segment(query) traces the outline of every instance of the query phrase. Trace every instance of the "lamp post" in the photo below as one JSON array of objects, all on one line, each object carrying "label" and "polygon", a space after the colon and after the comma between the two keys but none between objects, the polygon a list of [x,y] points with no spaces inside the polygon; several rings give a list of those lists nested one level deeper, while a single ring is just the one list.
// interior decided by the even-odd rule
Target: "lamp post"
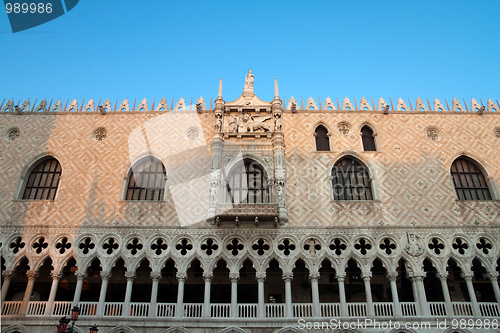
[{"label": "lamp post", "polygon": [[[71,311],[71,317],[70,319],[66,318],[66,316],[62,318],[59,320],[59,324],[57,329],[57,333],[73,333],[74,331],[75,322],[76,322],[78,318],[80,313],[80,309],[78,306],[74,306]],[[90,333],[97,333],[98,329],[96,325],[94,324],[90,329]],[[68,323],[69,325],[70,321],[72,321],[72,325],[68,328]]]}]

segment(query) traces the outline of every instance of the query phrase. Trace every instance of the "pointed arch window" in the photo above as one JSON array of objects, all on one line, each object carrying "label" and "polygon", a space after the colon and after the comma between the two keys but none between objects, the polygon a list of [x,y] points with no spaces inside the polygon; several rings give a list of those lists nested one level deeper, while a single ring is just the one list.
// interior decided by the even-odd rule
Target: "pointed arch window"
[{"label": "pointed arch window", "polygon": [[366,151],[376,151],[376,147],[375,142],[374,133],[372,129],[368,126],[366,125],[362,127],[361,132],[363,146],[363,150]]},{"label": "pointed arch window", "polygon": [[227,192],[229,195],[225,202],[237,204],[241,203],[246,204],[252,204],[271,203],[270,191],[266,172],[262,166],[257,162],[251,159],[244,159],[243,163],[237,164],[231,171],[227,180]]},{"label": "pointed arch window", "polygon": [[333,196],[334,200],[373,200],[373,195],[370,178],[367,167],[356,159],[349,157],[345,157],[336,162],[332,170],[332,182]]},{"label": "pointed arch window", "polygon": [[486,179],[481,171],[474,162],[464,157],[458,157],[453,163],[451,167],[451,172],[456,193],[459,200],[491,200],[491,194],[488,187]]},{"label": "pointed arch window", "polygon": [[126,200],[155,201],[160,201],[164,199],[166,176],[166,171],[162,162],[154,157],[150,156],[141,160],[132,167],[130,173],[127,184]]},{"label": "pointed arch window", "polygon": [[31,171],[28,177],[22,198],[28,200],[54,200],[58,187],[62,171],[61,165],[58,160],[52,157],[44,158],[38,162],[34,168]]},{"label": "pointed arch window", "polygon": [[316,149],[318,151],[330,151],[330,145],[329,140],[328,131],[323,125],[319,125],[316,129],[315,131]]}]

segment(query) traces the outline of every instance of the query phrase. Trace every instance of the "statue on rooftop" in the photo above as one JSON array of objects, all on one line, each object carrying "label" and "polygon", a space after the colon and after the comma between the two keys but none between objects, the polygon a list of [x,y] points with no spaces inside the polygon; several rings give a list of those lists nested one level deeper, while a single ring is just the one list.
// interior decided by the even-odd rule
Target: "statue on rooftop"
[{"label": "statue on rooftop", "polygon": [[254,75],[253,75],[251,70],[249,70],[248,73],[245,78],[245,82],[244,89],[252,89],[253,91],[254,79]]}]

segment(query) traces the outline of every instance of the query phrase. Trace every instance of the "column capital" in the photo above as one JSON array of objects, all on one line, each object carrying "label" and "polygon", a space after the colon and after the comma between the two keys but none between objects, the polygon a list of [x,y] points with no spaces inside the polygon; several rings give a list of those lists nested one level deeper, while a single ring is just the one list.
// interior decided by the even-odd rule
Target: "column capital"
[{"label": "column capital", "polygon": [[62,276],[61,272],[56,271],[52,270],[50,274],[52,278],[52,279],[56,279],[59,280]]},{"label": "column capital", "polygon": [[436,277],[441,280],[447,280],[448,276],[448,272],[446,271],[444,272],[438,272],[436,273]]},{"label": "column capital", "polygon": [[282,279],[284,280],[282,281],[288,282],[286,281],[291,282],[293,279],[293,273],[291,272],[285,272],[287,273],[283,273]]},{"label": "column capital", "polygon": [[109,280],[111,277],[111,272],[107,271],[101,271],[100,274],[102,280]]},{"label": "column capital", "polygon": [[315,273],[310,273],[309,275],[309,279],[312,280],[318,280],[320,279],[320,275],[319,272],[313,272]]},{"label": "column capital", "polygon": [[150,274],[150,278],[154,281],[159,281],[162,277],[162,276],[161,272],[153,272],[153,270]]},{"label": "column capital", "polygon": [[464,271],[466,272],[461,272],[460,276],[467,281],[468,280],[472,280],[472,279],[474,275],[472,271]]},{"label": "column capital", "polygon": [[213,273],[211,272],[204,272],[202,275],[203,278],[205,282],[211,282],[213,278]]},{"label": "column capital", "polygon": [[178,272],[177,271],[176,276],[177,280],[180,281],[186,281],[187,279],[187,275],[186,273]]},{"label": "column capital", "polygon": [[367,280],[369,281],[372,277],[372,272],[364,272],[361,274],[361,278],[365,281]]},{"label": "column capital", "polygon": [[344,282],[346,278],[346,273],[344,272],[345,273],[340,273],[336,274],[336,278],[338,282]]},{"label": "column capital", "polygon": [[35,270],[30,270],[26,272],[26,277],[27,275],[28,279],[33,279],[37,277],[38,276],[38,272]]},{"label": "column capital", "polygon": [[266,278],[267,277],[266,272],[258,272],[260,273],[256,273],[256,280],[259,282],[264,282]]},{"label": "column capital", "polygon": [[76,276],[77,280],[84,280],[87,276],[87,275],[86,271],[77,271],[73,274]]},{"label": "column capital", "polygon": [[411,280],[416,280],[414,281],[423,280],[426,276],[426,272],[422,272],[420,273],[407,273],[407,278]]},{"label": "column capital", "polygon": [[491,280],[498,280],[499,274],[498,272],[490,272],[486,274],[486,277]]},{"label": "column capital", "polygon": [[237,282],[239,280],[240,276],[239,272],[237,273],[231,273],[229,274],[229,278],[231,281],[232,282]]},{"label": "column capital", "polygon": [[388,272],[386,275],[386,276],[389,280],[390,281],[396,281],[396,280],[398,276],[397,272]]},{"label": "column capital", "polygon": [[125,276],[127,280],[134,280],[136,277],[136,273],[133,271],[127,271],[124,273],[124,277]]},{"label": "column capital", "polygon": [[4,278],[5,279],[12,279],[14,275],[13,271],[4,271],[3,270],[2,275]]}]

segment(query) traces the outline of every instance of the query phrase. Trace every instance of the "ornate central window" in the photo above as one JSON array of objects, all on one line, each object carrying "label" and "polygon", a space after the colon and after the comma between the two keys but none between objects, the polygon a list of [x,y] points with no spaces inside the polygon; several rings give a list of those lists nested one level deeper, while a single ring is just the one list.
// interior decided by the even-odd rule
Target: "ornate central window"
[{"label": "ornate central window", "polygon": [[241,203],[248,204],[270,203],[271,201],[267,175],[263,167],[256,161],[249,159],[244,159],[244,163],[240,163],[232,169],[227,180],[227,184],[229,196],[225,202],[237,204]]}]

